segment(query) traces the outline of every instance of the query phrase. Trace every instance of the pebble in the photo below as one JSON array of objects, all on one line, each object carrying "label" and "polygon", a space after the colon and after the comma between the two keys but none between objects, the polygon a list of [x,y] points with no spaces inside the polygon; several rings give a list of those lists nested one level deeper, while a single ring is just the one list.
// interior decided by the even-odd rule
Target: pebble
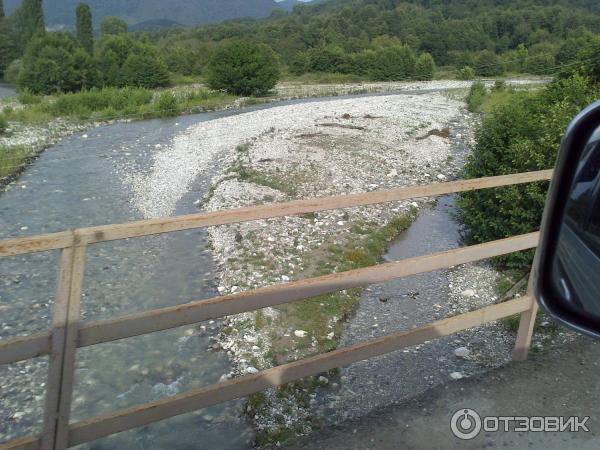
[{"label": "pebble", "polygon": [[475,295],[475,291],[472,289],[467,289],[461,292],[461,294],[462,296],[467,297],[474,297]]},{"label": "pebble", "polygon": [[460,372],[454,372],[450,373],[450,378],[453,380],[459,380],[463,378],[465,376]]},{"label": "pebble", "polygon": [[307,334],[307,332],[303,330],[295,330],[294,333],[295,336],[301,338],[305,337]]},{"label": "pebble", "polygon": [[250,366],[246,368],[246,373],[250,374],[254,374],[259,372],[259,370],[257,368]]},{"label": "pebble", "polygon": [[456,348],[454,351],[455,356],[462,358],[465,358],[469,356],[470,352],[470,351],[468,348],[464,347],[458,347],[460,348]]}]

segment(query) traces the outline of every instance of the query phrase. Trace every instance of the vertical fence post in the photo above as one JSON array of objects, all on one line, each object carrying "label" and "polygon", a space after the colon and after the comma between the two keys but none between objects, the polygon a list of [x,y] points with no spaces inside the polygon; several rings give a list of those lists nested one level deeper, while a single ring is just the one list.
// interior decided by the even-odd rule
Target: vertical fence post
[{"label": "vertical fence post", "polygon": [[49,364],[46,400],[42,438],[42,450],[59,450],[66,449],[68,444],[68,427],[72,394],[80,312],[81,289],[84,272],[86,249],[85,245],[61,249],[60,255],[60,266],[55,301],[53,310],[52,343]]},{"label": "vertical fence post", "polygon": [[513,361],[523,361],[527,359],[532,339],[535,322],[537,314],[539,308],[533,292],[533,269],[529,278],[527,293],[530,298],[531,305],[529,309],[521,313],[520,318],[519,326],[517,334],[515,346],[513,350],[512,357]]}]

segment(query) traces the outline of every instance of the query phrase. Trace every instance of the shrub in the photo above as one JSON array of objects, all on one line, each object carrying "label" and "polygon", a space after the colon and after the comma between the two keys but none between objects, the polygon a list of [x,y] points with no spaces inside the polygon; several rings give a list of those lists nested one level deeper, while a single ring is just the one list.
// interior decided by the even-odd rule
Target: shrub
[{"label": "shrub", "polygon": [[208,83],[211,88],[224,90],[237,95],[258,95],[266,93],[275,86],[280,76],[278,59],[271,48],[262,44],[257,45],[237,40],[233,40],[224,43],[217,49],[210,60],[208,70]]},{"label": "shrub", "polygon": [[129,55],[122,67],[122,80],[124,85],[148,88],[154,88],[168,85],[170,81],[168,69],[165,63],[153,52],[144,52],[142,53],[133,53]]},{"label": "shrub", "polygon": [[484,83],[480,81],[477,81],[472,84],[469,92],[467,98],[467,103],[469,111],[473,112],[477,112],[481,107],[487,91]]},{"label": "shrub", "polygon": [[370,75],[373,80],[378,81],[384,81],[405,80],[414,77],[416,59],[413,50],[406,46],[394,46],[376,50],[375,61],[375,65],[371,68]]},{"label": "shrub", "polygon": [[34,94],[30,89],[26,88],[23,88],[19,93],[17,97],[18,100],[21,104],[26,105],[38,104],[42,101],[42,97],[39,96]]},{"label": "shrub", "polygon": [[8,123],[4,116],[2,115],[0,115],[0,135],[5,134],[8,128]]},{"label": "shrub", "polygon": [[53,32],[35,36],[28,46],[23,59],[23,64],[18,77],[18,87],[23,88],[28,88],[34,93],[50,94],[61,91],[66,92],[76,91],[86,87],[90,87],[94,69],[89,56],[76,40],[68,33]]},{"label": "shrub", "polygon": [[156,108],[162,118],[163,117],[174,116],[179,114],[179,105],[177,99],[172,92],[167,91],[161,93],[158,97],[156,104]]},{"label": "shrub", "polygon": [[[476,144],[464,170],[465,178],[474,178],[553,168],[563,132],[574,115],[600,95],[600,86],[591,84],[587,78],[574,75],[568,78],[553,82],[539,93],[515,93],[511,102],[498,104],[485,118],[476,132]],[[465,225],[467,243],[480,243],[534,231],[539,228],[544,207],[548,183],[544,182],[469,192],[460,194],[458,219]],[[500,257],[495,260],[496,264],[511,268],[520,268],[530,264],[533,252],[525,252]]]},{"label": "shrub", "polygon": [[432,56],[428,53],[422,53],[416,61],[415,66],[415,78],[418,80],[429,80],[433,79],[435,72],[435,63]]},{"label": "shrub", "polygon": [[494,84],[491,89],[493,91],[497,92],[501,92],[505,91],[507,86],[505,80],[497,79],[499,80],[495,80]]},{"label": "shrub", "polygon": [[500,59],[498,55],[493,52],[488,50],[484,50],[478,54],[476,58],[474,63],[474,67],[475,73],[479,76],[495,76],[500,75],[504,72],[504,68]]},{"label": "shrub", "polygon": [[458,79],[461,80],[473,80],[476,76],[474,69],[468,66],[464,66],[463,68],[458,71]]}]

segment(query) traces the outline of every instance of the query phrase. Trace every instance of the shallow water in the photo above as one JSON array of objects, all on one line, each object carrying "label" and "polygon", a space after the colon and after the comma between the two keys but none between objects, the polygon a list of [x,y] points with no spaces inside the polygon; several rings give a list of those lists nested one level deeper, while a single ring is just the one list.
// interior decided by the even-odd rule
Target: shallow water
[{"label": "shallow water", "polygon": [[0,98],[2,98],[16,96],[16,89],[11,85],[0,83]]},{"label": "shallow water", "polygon": [[[0,197],[0,239],[59,231],[72,228],[142,219],[141,215],[131,203],[132,193],[123,178],[125,173],[150,170],[157,143],[163,147],[190,125],[234,114],[293,103],[328,101],[317,99],[282,102],[233,111],[200,114],[177,118],[100,126],[66,138],[43,153]],[[221,375],[230,371],[230,363],[225,354],[207,349],[219,328],[218,322],[195,325],[82,349],[77,354],[76,379],[73,400],[72,420],[79,420],[169,396],[218,381]],[[203,229],[93,245],[88,248],[82,303],[82,320],[96,320],[216,296],[215,266],[207,246],[207,235]],[[236,449],[249,447],[253,433],[242,412],[242,402],[238,400],[113,436],[85,446],[93,449],[204,448]],[[0,339],[47,329],[50,322],[52,300],[55,287],[57,251],[0,259]],[[40,431],[47,367],[45,358],[0,367],[0,424],[0,442]],[[192,202],[203,196],[209,188],[211,173],[197,180],[178,204],[174,215],[196,212]],[[404,91],[407,95],[430,91]],[[213,169],[220,169],[216,160]]]}]

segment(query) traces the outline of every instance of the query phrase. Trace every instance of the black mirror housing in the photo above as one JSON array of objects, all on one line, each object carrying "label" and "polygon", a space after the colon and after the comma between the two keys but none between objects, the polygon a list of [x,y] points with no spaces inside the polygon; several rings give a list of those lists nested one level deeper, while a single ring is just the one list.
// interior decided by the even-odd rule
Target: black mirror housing
[{"label": "black mirror housing", "polygon": [[579,332],[600,338],[600,100],[586,108],[571,122],[564,136],[546,204],[538,249],[533,268],[533,287],[535,296],[542,308],[556,321]]}]

